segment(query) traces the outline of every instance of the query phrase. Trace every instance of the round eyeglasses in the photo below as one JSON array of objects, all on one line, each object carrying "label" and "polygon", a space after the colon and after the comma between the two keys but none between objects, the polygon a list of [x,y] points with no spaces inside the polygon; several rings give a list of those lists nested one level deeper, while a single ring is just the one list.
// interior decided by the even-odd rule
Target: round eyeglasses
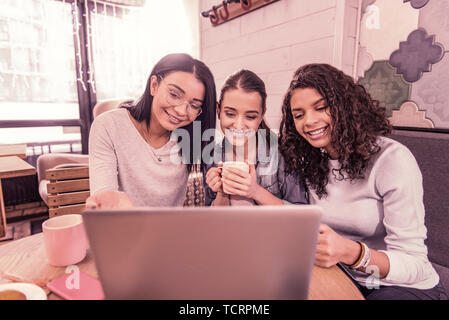
[{"label": "round eyeglasses", "polygon": [[[166,84],[167,91],[166,92],[166,101],[169,105],[173,107],[177,107],[182,105],[187,104],[187,112],[190,118],[195,118],[199,116],[202,112],[202,106],[198,103],[192,103],[187,101],[184,96],[180,89],[177,88],[173,85]],[[161,78],[161,82],[165,79]]]}]

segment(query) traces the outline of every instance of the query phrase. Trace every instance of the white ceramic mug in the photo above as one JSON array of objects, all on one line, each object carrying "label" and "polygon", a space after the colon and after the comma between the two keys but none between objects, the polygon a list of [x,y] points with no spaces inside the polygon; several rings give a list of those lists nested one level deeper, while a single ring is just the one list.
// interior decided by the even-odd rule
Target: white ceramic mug
[{"label": "white ceramic mug", "polygon": [[[228,161],[223,163],[223,172],[224,172],[230,168],[236,168],[248,173],[249,173],[249,166],[247,163],[238,161]],[[226,183],[224,181],[223,184],[223,191],[227,194],[233,195],[234,193],[228,190],[228,187]]]},{"label": "white ceramic mug", "polygon": [[61,266],[67,266],[75,264],[81,261],[85,258],[87,249],[87,239],[84,228],[82,217],[80,214],[73,214],[69,215],[66,215],[54,217],[44,221],[42,225],[45,248],[49,264],[60,267]]}]

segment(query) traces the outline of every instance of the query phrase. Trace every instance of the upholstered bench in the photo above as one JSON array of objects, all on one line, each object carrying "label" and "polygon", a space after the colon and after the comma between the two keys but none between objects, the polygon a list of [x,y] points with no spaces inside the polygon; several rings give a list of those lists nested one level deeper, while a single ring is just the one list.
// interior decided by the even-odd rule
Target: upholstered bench
[{"label": "upholstered bench", "polygon": [[425,220],[425,224],[427,228],[427,237],[426,244],[428,247],[428,255],[430,260],[438,273],[447,293],[449,290],[449,133],[433,133],[421,131],[394,130],[392,138],[407,146],[414,155],[422,172],[424,193],[424,202],[426,213]]}]

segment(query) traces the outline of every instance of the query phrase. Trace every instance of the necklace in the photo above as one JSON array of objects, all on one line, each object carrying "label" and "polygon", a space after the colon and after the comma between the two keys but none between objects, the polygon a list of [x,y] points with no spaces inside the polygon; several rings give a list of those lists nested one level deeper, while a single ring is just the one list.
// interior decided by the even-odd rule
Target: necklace
[{"label": "necklace", "polygon": [[153,148],[153,146],[152,148],[150,144],[150,148],[153,154],[156,158],[158,161],[158,162],[162,162],[162,158],[161,156],[156,154]]},{"label": "necklace", "polygon": [[155,157],[158,161],[158,162],[162,162],[162,156],[157,154],[154,150],[154,149],[151,145],[149,135],[147,133],[148,129],[147,131],[146,128],[143,127],[143,123],[141,129],[141,130],[143,133],[144,139],[148,144],[150,148],[151,151]]}]

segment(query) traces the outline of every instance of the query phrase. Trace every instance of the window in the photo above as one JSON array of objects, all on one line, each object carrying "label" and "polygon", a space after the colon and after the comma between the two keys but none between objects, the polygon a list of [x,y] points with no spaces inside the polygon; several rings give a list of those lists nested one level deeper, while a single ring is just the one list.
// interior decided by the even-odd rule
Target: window
[{"label": "window", "polygon": [[[78,119],[77,104],[77,93],[74,85],[75,75],[75,64],[73,60],[74,48],[72,38],[72,27],[70,6],[61,2],[51,1],[31,1],[9,1],[1,5],[0,16],[0,118],[4,120],[18,120],[43,118],[47,119],[64,118],[69,116],[59,110],[67,110]],[[58,103],[67,104],[62,108],[57,108]]]},{"label": "window", "polygon": [[[195,26],[198,9],[196,0],[147,0],[143,7],[144,0],[93,1],[89,0],[0,0],[0,144],[27,143],[29,153],[37,154],[38,149],[45,153],[54,150],[68,150],[62,152],[87,152],[88,133],[92,119],[92,110],[97,100],[117,98],[137,98],[142,94],[149,74],[155,62],[169,52],[186,52],[197,56],[198,31]],[[133,5],[119,5],[120,2]]]},{"label": "window", "polygon": [[89,31],[89,39],[92,44],[92,52],[91,52],[93,71],[91,76],[92,84],[98,100],[117,98],[137,97],[143,92],[148,74],[151,67],[151,50],[148,39],[148,23],[145,17],[146,10],[139,8],[129,8],[100,4],[94,2],[90,4],[89,17],[90,24]]},{"label": "window", "polygon": [[[42,1],[31,0],[27,1],[5,1],[0,4],[0,120],[28,120],[79,119],[79,110],[76,83],[73,36],[70,4],[56,1]],[[30,130],[25,134],[26,130],[19,134],[16,129],[7,134],[8,129],[0,129],[0,143],[31,142],[36,139],[37,128]],[[63,134],[54,134],[54,139],[63,139]]]},{"label": "window", "polygon": [[90,40],[92,44],[93,70],[94,86],[98,100],[128,97],[134,98],[138,97],[143,93],[148,76],[153,66],[160,58],[169,53],[178,52],[186,52],[194,56],[198,55],[197,51],[198,37],[198,30],[194,27],[199,23],[192,15],[198,19],[198,10],[195,6],[195,1],[189,0],[153,0],[147,1],[145,7],[135,7],[106,4],[100,1],[96,2],[89,2],[88,19],[90,26],[88,30]]}]

